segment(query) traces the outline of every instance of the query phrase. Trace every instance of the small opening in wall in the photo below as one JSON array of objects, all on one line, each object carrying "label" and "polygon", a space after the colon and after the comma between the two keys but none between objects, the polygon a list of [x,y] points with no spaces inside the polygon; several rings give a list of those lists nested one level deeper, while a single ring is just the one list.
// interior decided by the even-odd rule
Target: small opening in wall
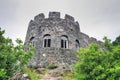
[{"label": "small opening in wall", "polygon": [[73,31],[73,29],[70,30]]}]

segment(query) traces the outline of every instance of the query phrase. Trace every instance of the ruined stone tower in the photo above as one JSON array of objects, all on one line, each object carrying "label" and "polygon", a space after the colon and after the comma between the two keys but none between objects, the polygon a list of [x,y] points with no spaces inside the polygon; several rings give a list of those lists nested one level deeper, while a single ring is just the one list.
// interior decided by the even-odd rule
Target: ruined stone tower
[{"label": "ruined stone tower", "polygon": [[95,42],[93,43],[100,43],[98,44],[102,43],[98,41],[94,38],[91,38],[87,35],[81,32],[80,29],[79,23],[77,21],[76,22],[72,16],[66,14],[64,19],[60,18],[60,12],[49,12],[49,17],[47,18],[44,17],[46,16],[42,13],[34,17],[34,20],[31,20],[29,24],[28,29],[26,36],[25,45],[26,46],[25,48],[27,51],[28,47],[27,45],[30,43],[35,47],[35,55],[31,61],[30,60],[29,66],[38,67],[42,67],[46,66],[50,64],[63,65],[68,66],[75,63],[77,59],[75,54],[74,51],[79,49],[81,47],[87,47],[89,43]]}]

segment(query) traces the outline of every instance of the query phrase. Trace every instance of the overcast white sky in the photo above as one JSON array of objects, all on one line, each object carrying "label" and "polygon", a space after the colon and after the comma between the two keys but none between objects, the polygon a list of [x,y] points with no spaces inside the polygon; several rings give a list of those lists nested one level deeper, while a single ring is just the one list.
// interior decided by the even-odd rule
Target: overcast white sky
[{"label": "overcast white sky", "polygon": [[68,14],[74,17],[76,21],[78,21],[79,22],[81,31],[87,34],[91,37],[94,37],[98,39],[98,40],[102,40],[103,36],[107,36],[111,39],[114,40],[119,34],[120,36],[120,0],[0,0],[0,26],[3,30],[4,28],[6,32],[5,36],[7,36],[13,39],[14,40],[17,38],[21,38],[23,41],[25,38],[28,26],[29,21],[35,17],[33,16],[35,16],[40,13],[45,13],[45,16],[48,17],[49,10],[50,11],[54,11],[61,12],[61,17],[64,18],[64,14]]}]

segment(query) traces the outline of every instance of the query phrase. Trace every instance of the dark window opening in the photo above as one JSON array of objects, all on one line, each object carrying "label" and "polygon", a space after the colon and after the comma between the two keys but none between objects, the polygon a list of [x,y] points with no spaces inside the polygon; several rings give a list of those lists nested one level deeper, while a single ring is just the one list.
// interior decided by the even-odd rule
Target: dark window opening
[{"label": "dark window opening", "polygon": [[50,47],[51,45],[51,38],[49,34],[45,34],[47,35],[44,35],[44,44],[43,42],[44,46],[45,47]]},{"label": "dark window opening", "polygon": [[61,48],[63,48],[63,40],[61,40]]},{"label": "dark window opening", "polygon": [[68,48],[68,37],[63,35],[61,38],[61,48]]},{"label": "dark window opening", "polygon": [[80,44],[78,40],[76,40],[76,45],[75,43],[76,48],[80,48]]},{"label": "dark window opening", "polygon": [[66,39],[65,41],[64,45],[65,43],[65,48],[67,48],[66,45]]},{"label": "dark window opening", "polygon": [[46,42],[47,44],[47,39],[45,39],[44,42],[44,47],[47,47]]},{"label": "dark window opening", "polygon": [[48,47],[50,47],[51,43],[51,39],[48,39]]},{"label": "dark window opening", "polygon": [[50,47],[51,43],[51,39],[44,39],[44,47]]}]

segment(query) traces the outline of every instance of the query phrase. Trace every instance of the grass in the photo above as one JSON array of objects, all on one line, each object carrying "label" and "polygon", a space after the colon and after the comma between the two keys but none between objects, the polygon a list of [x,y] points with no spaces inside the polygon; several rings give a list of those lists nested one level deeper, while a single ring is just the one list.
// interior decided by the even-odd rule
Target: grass
[{"label": "grass", "polygon": [[77,80],[75,77],[75,73],[74,72],[70,72],[68,73],[63,75],[64,80]]},{"label": "grass", "polygon": [[40,76],[34,69],[25,67],[23,70],[25,74],[28,74],[31,79],[32,80],[40,80]]}]

